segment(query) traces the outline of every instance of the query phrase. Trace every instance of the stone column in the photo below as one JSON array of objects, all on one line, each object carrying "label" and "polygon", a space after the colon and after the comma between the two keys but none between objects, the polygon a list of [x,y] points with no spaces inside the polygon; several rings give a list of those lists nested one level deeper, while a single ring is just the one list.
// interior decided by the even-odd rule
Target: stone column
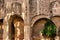
[{"label": "stone column", "polygon": [[[3,29],[4,27],[3,36],[3,40],[10,40],[9,35],[10,35],[9,32],[9,26],[8,21],[10,17],[9,13],[7,13],[5,18],[4,19],[4,24],[3,22],[4,26]],[[10,5],[12,1],[12,0],[7,1],[9,0],[5,0],[5,5],[7,9],[10,9],[11,7],[11,5]]]},{"label": "stone column", "polygon": [[5,18],[4,20],[4,24],[3,22],[4,26],[3,29],[4,27],[3,36],[3,40],[10,40],[12,39],[8,36],[10,35],[9,30],[9,25],[8,20],[9,20],[11,15],[13,14],[9,13],[8,13]]},{"label": "stone column", "polygon": [[[30,22],[29,11],[29,0],[23,0],[23,4],[24,8],[23,10],[24,14],[24,40],[30,40]],[[27,7],[27,11],[26,9]]]},{"label": "stone column", "polygon": [[8,16],[6,16],[4,20],[4,25],[3,29],[4,27],[3,36],[3,40],[9,40],[9,35],[8,37],[9,33],[8,35],[9,31],[8,28],[9,30],[8,20]]}]

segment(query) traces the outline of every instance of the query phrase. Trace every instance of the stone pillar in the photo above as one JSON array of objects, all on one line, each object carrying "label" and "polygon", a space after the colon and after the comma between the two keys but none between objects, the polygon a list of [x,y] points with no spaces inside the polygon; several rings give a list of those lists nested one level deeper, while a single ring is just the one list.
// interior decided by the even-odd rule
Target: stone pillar
[{"label": "stone pillar", "polygon": [[10,40],[12,39],[8,36],[10,36],[9,29],[9,25],[8,20],[9,20],[11,15],[13,14],[9,13],[8,13],[5,18],[4,20],[4,24],[3,22],[4,26],[3,29],[4,27],[3,36],[3,40]]},{"label": "stone pillar", "polygon": [[8,35],[9,31],[9,29],[8,31],[9,27],[7,20],[8,22],[8,16],[6,16],[4,20],[4,28],[3,26],[4,30],[3,35],[3,40],[9,40],[9,35],[8,37],[9,33]]},{"label": "stone pillar", "polygon": [[[29,11],[29,0],[23,0],[23,5],[21,6],[24,6],[23,13],[24,11],[24,40],[30,40],[30,22]],[[27,11],[26,9],[27,7]]]}]

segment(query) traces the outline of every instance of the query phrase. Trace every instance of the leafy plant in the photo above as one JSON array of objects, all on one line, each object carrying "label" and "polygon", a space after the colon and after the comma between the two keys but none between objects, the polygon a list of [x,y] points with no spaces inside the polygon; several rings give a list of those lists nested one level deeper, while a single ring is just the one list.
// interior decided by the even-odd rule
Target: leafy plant
[{"label": "leafy plant", "polygon": [[42,36],[46,36],[51,37],[56,35],[56,26],[52,21],[48,20],[47,21],[45,24],[45,27],[42,31],[41,29],[41,33],[44,35]]}]

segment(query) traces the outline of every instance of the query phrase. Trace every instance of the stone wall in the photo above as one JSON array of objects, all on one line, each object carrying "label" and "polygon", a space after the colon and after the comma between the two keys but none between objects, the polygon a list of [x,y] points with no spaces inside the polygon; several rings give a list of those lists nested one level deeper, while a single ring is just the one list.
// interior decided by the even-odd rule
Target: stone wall
[{"label": "stone wall", "polygon": [[[44,15],[44,16],[50,16],[51,19],[51,16],[56,16],[59,15],[60,16],[60,13],[59,10],[60,10],[59,8],[60,6],[57,5],[60,5],[59,0],[32,0],[29,3],[30,4],[30,17],[31,17],[31,20],[35,19],[35,17],[36,17],[40,15],[41,16],[41,15]],[[39,1],[38,4],[37,1]],[[56,7],[56,5],[59,7]],[[55,4],[57,4],[55,5]],[[39,7],[38,7],[39,6]],[[42,17],[41,17],[42,18]],[[31,22],[32,23],[32,22]]]},{"label": "stone wall", "polygon": [[[38,20],[42,18],[47,18],[50,19],[51,17],[58,16],[59,15],[60,16],[60,11],[59,10],[60,10],[60,3],[59,3],[59,0],[3,0],[1,1],[2,3],[0,4],[0,19],[4,19],[4,24],[5,26],[8,26],[8,24],[7,24],[8,22],[7,22],[10,17],[10,16],[16,14],[20,15],[24,21],[24,40],[30,40],[30,36],[31,35],[30,32],[31,32],[31,30],[30,27],[33,27],[34,25],[33,24]],[[60,20],[60,17],[58,17],[58,20],[55,19],[51,19],[52,21],[54,21],[55,24],[57,25],[60,26],[59,24],[60,22],[59,21]],[[14,4],[15,6],[12,7],[12,5],[13,3],[18,3],[18,4],[16,4],[16,5]],[[7,32],[7,34],[5,35],[6,36],[6,35],[8,36],[7,34],[9,33]],[[2,5],[4,5],[3,8]],[[57,8],[56,5],[58,5]],[[18,4],[20,4],[19,6]],[[7,28],[7,27],[4,27]],[[5,29],[5,30],[8,31]],[[4,1],[4,3],[3,2]],[[20,13],[22,13],[20,14]],[[6,25],[5,24],[6,23]],[[27,32],[27,31],[29,31]],[[57,24],[56,23],[57,23]]]}]

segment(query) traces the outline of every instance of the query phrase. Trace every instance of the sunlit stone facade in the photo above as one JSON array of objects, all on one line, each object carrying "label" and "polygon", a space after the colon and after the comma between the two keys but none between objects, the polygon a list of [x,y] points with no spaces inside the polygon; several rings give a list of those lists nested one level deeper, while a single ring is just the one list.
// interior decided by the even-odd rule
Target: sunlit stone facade
[{"label": "sunlit stone facade", "polygon": [[[53,23],[57,26],[56,30],[57,29],[55,40],[60,40],[60,36],[59,38],[60,34],[60,1],[58,0],[0,0],[0,40],[45,40],[45,38],[41,35],[43,34],[39,33],[39,29],[40,30],[44,28],[44,23],[46,22],[45,19],[49,19],[53,22],[55,22]],[[33,31],[34,29],[34,33]],[[47,38],[46,40],[48,40]]]}]

